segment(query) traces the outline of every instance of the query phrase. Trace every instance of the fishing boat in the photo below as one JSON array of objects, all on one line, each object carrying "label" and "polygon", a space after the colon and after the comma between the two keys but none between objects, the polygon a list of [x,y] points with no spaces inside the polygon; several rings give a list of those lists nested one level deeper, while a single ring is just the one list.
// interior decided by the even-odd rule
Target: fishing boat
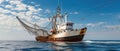
[{"label": "fishing boat", "polygon": [[36,41],[40,41],[44,42],[51,41],[58,41],[67,42],[65,41],[70,42],[82,41],[87,30],[87,28],[85,27],[78,29],[74,29],[73,26],[74,23],[70,21],[68,21],[68,15],[66,14],[61,14],[61,8],[58,6],[56,10],[56,14],[54,15],[50,18],[49,19],[49,20],[51,24],[51,25],[48,26],[52,28],[49,30],[45,29],[45,27],[42,27],[36,24],[31,24],[34,26],[28,26],[30,25],[26,24],[28,22],[25,22],[17,16],[16,19],[17,17],[17,19],[26,30],[31,33],[35,35],[35,37]]}]

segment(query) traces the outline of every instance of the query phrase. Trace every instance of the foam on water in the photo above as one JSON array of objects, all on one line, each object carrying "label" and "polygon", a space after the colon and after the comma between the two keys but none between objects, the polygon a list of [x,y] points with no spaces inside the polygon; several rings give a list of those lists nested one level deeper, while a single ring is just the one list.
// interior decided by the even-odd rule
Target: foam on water
[{"label": "foam on water", "polygon": [[99,43],[110,44],[120,44],[120,41],[98,41],[86,40],[87,41],[83,41],[81,42],[90,43]]},{"label": "foam on water", "polygon": [[88,43],[93,43],[93,41],[89,40],[85,40],[87,41],[82,41]]}]

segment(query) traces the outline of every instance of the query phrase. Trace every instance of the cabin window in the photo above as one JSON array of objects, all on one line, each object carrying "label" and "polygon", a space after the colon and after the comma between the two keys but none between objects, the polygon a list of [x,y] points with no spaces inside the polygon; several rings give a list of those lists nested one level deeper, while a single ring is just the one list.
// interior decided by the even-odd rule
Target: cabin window
[{"label": "cabin window", "polygon": [[72,24],[65,24],[68,26],[72,26]]},{"label": "cabin window", "polygon": [[66,24],[67,26],[69,25],[67,24]]}]

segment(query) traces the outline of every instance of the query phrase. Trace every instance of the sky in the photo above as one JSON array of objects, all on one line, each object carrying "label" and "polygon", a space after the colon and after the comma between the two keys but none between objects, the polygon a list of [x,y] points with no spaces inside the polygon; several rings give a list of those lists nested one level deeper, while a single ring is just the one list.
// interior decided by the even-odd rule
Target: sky
[{"label": "sky", "polygon": [[[60,0],[61,13],[63,14],[66,13],[68,14],[68,20],[74,22],[74,28],[76,29],[84,27],[87,27],[88,29],[84,38],[84,40],[120,40],[120,7],[120,0]],[[44,25],[48,22],[48,18],[54,15],[55,15],[57,6],[58,6],[58,0],[0,0],[0,40],[35,40],[35,36],[30,34],[22,27],[18,21],[17,22],[16,16],[19,16],[20,18],[32,23],[36,23],[41,26],[46,26]]]}]

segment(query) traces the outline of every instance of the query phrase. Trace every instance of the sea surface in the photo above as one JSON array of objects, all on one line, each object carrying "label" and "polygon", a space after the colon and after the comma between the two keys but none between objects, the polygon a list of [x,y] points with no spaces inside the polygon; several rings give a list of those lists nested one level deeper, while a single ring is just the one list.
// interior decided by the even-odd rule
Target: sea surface
[{"label": "sea surface", "polygon": [[30,41],[0,41],[0,51],[120,51],[120,40],[84,40],[86,41],[78,42],[44,42]]}]

